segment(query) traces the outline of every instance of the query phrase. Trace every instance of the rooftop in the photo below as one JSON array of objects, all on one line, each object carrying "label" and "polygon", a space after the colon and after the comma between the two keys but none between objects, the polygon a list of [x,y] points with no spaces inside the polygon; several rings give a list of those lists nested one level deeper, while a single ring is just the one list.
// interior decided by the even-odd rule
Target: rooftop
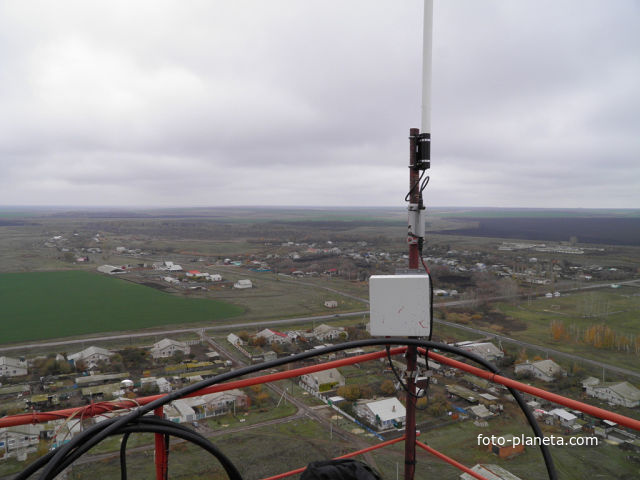
[{"label": "rooftop", "polygon": [[394,397],[381,400],[373,401],[366,404],[369,409],[383,422],[406,416],[406,409],[398,399]]}]

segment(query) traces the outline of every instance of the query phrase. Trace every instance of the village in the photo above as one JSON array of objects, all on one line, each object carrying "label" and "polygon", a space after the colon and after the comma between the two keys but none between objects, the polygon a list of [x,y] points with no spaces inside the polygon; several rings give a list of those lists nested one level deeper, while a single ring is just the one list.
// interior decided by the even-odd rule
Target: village
[{"label": "village", "polygon": [[[226,268],[242,269],[253,274],[290,276],[299,279],[319,277],[333,277],[364,283],[371,274],[393,273],[407,263],[408,255],[394,246],[385,247],[364,241],[344,241],[346,240],[263,242],[256,253],[221,257],[201,256],[157,249],[144,250],[133,245],[119,245],[105,249],[116,241],[103,233],[79,236],[78,232],[70,233],[60,232],[44,241],[44,247],[55,250],[70,263],[95,269],[105,274],[126,274],[136,281],[154,281],[159,284],[185,290],[218,290],[227,288],[244,289],[255,287],[253,280],[247,278],[230,282],[223,277]],[[614,288],[637,273],[637,267],[623,262],[612,263],[605,247],[577,246],[569,242],[552,244],[548,243],[502,242],[485,243],[482,249],[471,250],[452,248],[450,243],[442,242],[425,245],[425,261],[432,265],[433,277],[438,285],[435,294],[442,297],[490,297],[496,295],[514,296],[519,293],[555,295],[558,291],[586,286],[600,282],[608,282]],[[112,263],[99,263],[106,258]],[[87,241],[101,246],[90,246]]]},{"label": "village", "polygon": [[[151,345],[130,346],[117,351],[93,345],[71,354],[56,353],[32,358],[0,357],[0,403],[3,415],[65,408],[97,402],[138,397],[170,392],[184,385],[217,375],[239,365],[261,362],[358,338],[368,338],[367,326],[342,327],[320,324],[314,328],[278,331],[269,327],[258,331],[236,330],[213,340],[202,330],[200,339],[186,341],[164,338]],[[404,397],[398,395],[404,364],[397,360],[382,360],[369,364],[328,370],[300,376],[296,381],[295,395],[312,397],[363,434],[388,440],[402,433],[405,417]],[[418,400],[418,427],[424,429],[443,422],[471,422],[480,430],[490,436],[492,423],[504,415],[514,415],[517,409],[511,396],[504,388],[429,360],[428,365],[420,357],[418,379],[429,382],[429,396]],[[603,382],[592,376],[579,377],[551,359],[515,359],[490,341],[462,341],[455,345],[499,366],[514,378],[557,391],[579,392],[578,397],[613,408],[637,409],[640,405],[640,391],[627,381]],[[198,427],[209,419],[235,417],[244,422],[257,412],[275,408],[277,402],[264,389],[236,389],[173,401],[164,410],[165,419]],[[640,442],[635,433],[608,421],[604,421],[525,395],[526,403],[549,432],[567,436],[595,435],[622,448],[640,450]],[[101,417],[90,420],[58,420],[45,423],[0,429],[0,459],[24,460],[44,444],[50,449],[63,444]],[[526,445],[492,445],[486,454],[506,458],[522,453]],[[312,363],[365,354],[373,350],[353,349],[314,359]]]},{"label": "village", "polygon": [[[339,237],[286,241],[252,241],[249,253],[238,253],[236,247],[216,256],[106,232],[48,231],[38,251],[68,269],[85,271],[102,278],[141,285],[174,297],[234,301],[248,312],[219,324],[199,321],[180,333],[163,333],[162,328],[146,338],[142,332],[120,341],[78,342],[59,348],[24,350],[17,356],[5,351],[0,358],[0,416],[49,411],[165,394],[247,365],[255,365],[349,341],[369,338],[367,281],[371,275],[402,272],[408,255],[392,242],[374,238],[359,240]],[[522,331],[532,325],[516,318],[523,303],[538,311],[548,311],[559,319],[577,305],[585,318],[604,319],[618,311],[615,306],[572,296],[594,287],[634,299],[633,288],[626,285],[635,278],[638,269],[602,246],[484,240],[473,245],[444,239],[425,245],[425,261],[430,266],[438,315],[446,323],[482,329],[477,334],[438,328],[436,339],[470,352],[496,365],[508,377],[630,416],[638,416],[640,391],[630,378],[593,368],[535,349],[518,348],[498,340],[499,335]],[[273,386],[237,388],[174,401],[164,407],[163,416],[172,422],[187,424],[205,435],[218,435],[226,429],[241,430],[266,420],[293,421],[310,414],[328,430],[376,442],[401,437],[406,419],[403,377],[406,367],[401,358],[375,360],[303,375]],[[507,389],[431,360],[419,359],[418,384],[425,388],[417,402],[417,427],[426,434],[458,428],[481,435],[522,435],[521,427],[509,431],[509,425],[521,423],[519,409]],[[624,452],[640,453],[640,440],[633,430],[524,394],[526,403],[547,434],[570,438],[593,437]],[[126,413],[123,409],[90,419],[82,418],[3,428],[0,432],[0,466],[29,461],[36,455],[63,445],[96,422]],[[508,444],[472,445],[479,461],[474,470],[490,469],[509,479],[509,466],[501,462],[522,457],[532,446]],[[293,369],[380,351],[369,348],[340,351],[291,365]],[[550,323],[545,338],[585,337],[584,333]],[[284,291],[297,297],[297,303],[280,303]],[[177,320],[166,330],[183,325]]]}]

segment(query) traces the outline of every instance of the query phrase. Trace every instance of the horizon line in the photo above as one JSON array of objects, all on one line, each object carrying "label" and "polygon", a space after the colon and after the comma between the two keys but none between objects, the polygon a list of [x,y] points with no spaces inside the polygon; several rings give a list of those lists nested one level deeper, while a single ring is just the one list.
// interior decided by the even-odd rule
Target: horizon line
[{"label": "horizon line", "polygon": [[[166,205],[162,206],[152,205],[66,205],[62,204],[52,205],[0,205],[0,209],[65,209],[128,210],[145,209],[143,210],[208,209],[251,208],[260,210],[275,209],[294,209],[298,210],[309,209],[346,209],[350,208],[357,209],[406,209],[406,205],[287,205],[255,205],[251,204],[225,205]],[[640,207],[542,207],[520,206],[512,207],[484,205],[480,206],[429,205],[426,209],[469,209],[478,210],[485,209],[508,210],[640,210]]]}]

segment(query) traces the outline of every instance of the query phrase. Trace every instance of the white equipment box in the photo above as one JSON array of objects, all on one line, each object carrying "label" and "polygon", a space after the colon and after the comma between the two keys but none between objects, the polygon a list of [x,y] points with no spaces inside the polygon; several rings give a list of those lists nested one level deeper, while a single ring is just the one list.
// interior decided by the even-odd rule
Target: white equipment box
[{"label": "white equipment box", "polygon": [[431,316],[430,293],[430,277],[426,274],[405,274],[401,275],[375,275],[370,277],[369,282],[370,304],[370,333],[374,336],[411,336],[424,337],[430,335]]}]

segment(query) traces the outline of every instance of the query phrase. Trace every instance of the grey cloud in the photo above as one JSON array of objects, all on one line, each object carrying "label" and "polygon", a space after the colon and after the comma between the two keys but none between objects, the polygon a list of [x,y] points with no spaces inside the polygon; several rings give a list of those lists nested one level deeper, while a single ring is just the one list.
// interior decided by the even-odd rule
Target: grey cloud
[{"label": "grey cloud", "polygon": [[[205,205],[262,204],[401,205],[407,182],[407,130],[420,124],[421,2],[255,1],[135,2],[65,2],[5,2],[0,7],[0,204],[36,203]],[[434,13],[433,154],[429,204],[448,205],[547,206],[638,206],[640,97],[635,84],[640,75],[640,41],[635,20],[640,12],[637,2],[561,1],[482,2],[436,0]]]}]

